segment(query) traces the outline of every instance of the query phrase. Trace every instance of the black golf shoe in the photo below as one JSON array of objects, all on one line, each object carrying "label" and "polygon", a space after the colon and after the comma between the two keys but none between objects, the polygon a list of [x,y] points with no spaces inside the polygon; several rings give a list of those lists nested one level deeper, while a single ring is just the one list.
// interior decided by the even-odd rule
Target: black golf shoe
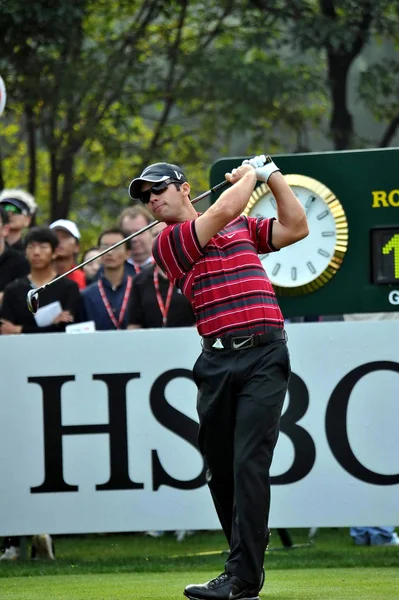
[{"label": "black golf shoe", "polygon": [[191,600],[260,600],[259,595],[259,586],[254,585],[244,581],[231,573],[223,572],[222,574],[204,584],[196,584],[188,585],[184,591],[184,595]]}]

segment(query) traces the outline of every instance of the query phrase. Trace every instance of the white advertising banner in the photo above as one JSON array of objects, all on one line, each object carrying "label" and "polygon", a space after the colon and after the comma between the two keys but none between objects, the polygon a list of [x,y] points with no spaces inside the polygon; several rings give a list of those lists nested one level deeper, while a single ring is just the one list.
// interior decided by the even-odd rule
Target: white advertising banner
[{"label": "white advertising banner", "polygon": [[[43,531],[55,534],[71,533],[220,528],[205,480],[203,460],[197,448],[196,388],[190,371],[200,351],[200,340],[194,328],[167,330],[100,332],[76,335],[52,334],[0,337],[0,535],[27,535]],[[293,372],[281,422],[281,431],[272,468],[272,504],[270,522],[272,527],[395,525],[399,524],[399,453],[398,430],[399,398],[399,321],[287,324]]]}]

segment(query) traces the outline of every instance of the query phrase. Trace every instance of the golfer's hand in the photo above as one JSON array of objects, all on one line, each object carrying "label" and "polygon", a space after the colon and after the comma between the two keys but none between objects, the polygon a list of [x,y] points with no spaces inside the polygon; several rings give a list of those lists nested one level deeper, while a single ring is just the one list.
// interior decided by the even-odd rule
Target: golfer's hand
[{"label": "golfer's hand", "polygon": [[70,311],[65,310],[67,311],[63,311],[54,319],[53,324],[66,323],[70,323],[74,322],[74,318]]},{"label": "golfer's hand", "polygon": [[279,171],[279,169],[272,160],[270,156],[266,156],[262,154],[247,160],[244,160],[242,164],[244,165],[251,164],[255,170],[257,179],[258,181],[267,182],[272,173]]},{"label": "golfer's hand", "polygon": [[251,164],[247,163],[237,168],[232,170],[232,172],[225,173],[225,179],[232,184],[236,183],[238,181],[244,177],[248,173],[252,174],[255,182],[256,180],[256,175],[255,168]]},{"label": "golfer's hand", "polygon": [[1,335],[3,335],[20,334],[22,330],[22,326],[13,324],[13,323],[5,319],[1,319],[0,322],[0,331]]}]

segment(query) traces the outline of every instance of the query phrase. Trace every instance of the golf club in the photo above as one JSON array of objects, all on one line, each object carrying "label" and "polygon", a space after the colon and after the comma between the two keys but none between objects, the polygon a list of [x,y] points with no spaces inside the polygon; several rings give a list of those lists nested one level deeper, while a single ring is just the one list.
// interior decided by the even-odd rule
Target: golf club
[{"label": "golf club", "polygon": [[[58,281],[100,257],[143,233],[160,222],[156,220],[146,226],[140,230],[132,234],[87,260],[40,287],[30,290],[27,295],[27,304],[29,309],[32,313],[36,313],[39,307],[39,302],[38,297],[41,292]],[[191,203],[193,204],[203,199],[213,193],[222,190],[231,184],[226,180],[225,180],[192,200]]]}]

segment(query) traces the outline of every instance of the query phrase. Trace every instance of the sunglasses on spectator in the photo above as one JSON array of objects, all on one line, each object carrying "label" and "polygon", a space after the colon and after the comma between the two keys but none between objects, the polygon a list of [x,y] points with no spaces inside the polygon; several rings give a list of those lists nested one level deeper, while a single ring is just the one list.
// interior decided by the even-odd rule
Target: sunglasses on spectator
[{"label": "sunglasses on spectator", "polygon": [[156,183],[147,190],[141,192],[139,199],[143,204],[148,204],[152,193],[159,195],[165,192],[169,185],[173,183],[176,185],[182,183],[172,178],[170,178],[160,182]]},{"label": "sunglasses on spectator", "polygon": [[16,206],[12,204],[6,203],[2,203],[4,210],[9,213],[14,214],[22,214],[25,212]]}]

